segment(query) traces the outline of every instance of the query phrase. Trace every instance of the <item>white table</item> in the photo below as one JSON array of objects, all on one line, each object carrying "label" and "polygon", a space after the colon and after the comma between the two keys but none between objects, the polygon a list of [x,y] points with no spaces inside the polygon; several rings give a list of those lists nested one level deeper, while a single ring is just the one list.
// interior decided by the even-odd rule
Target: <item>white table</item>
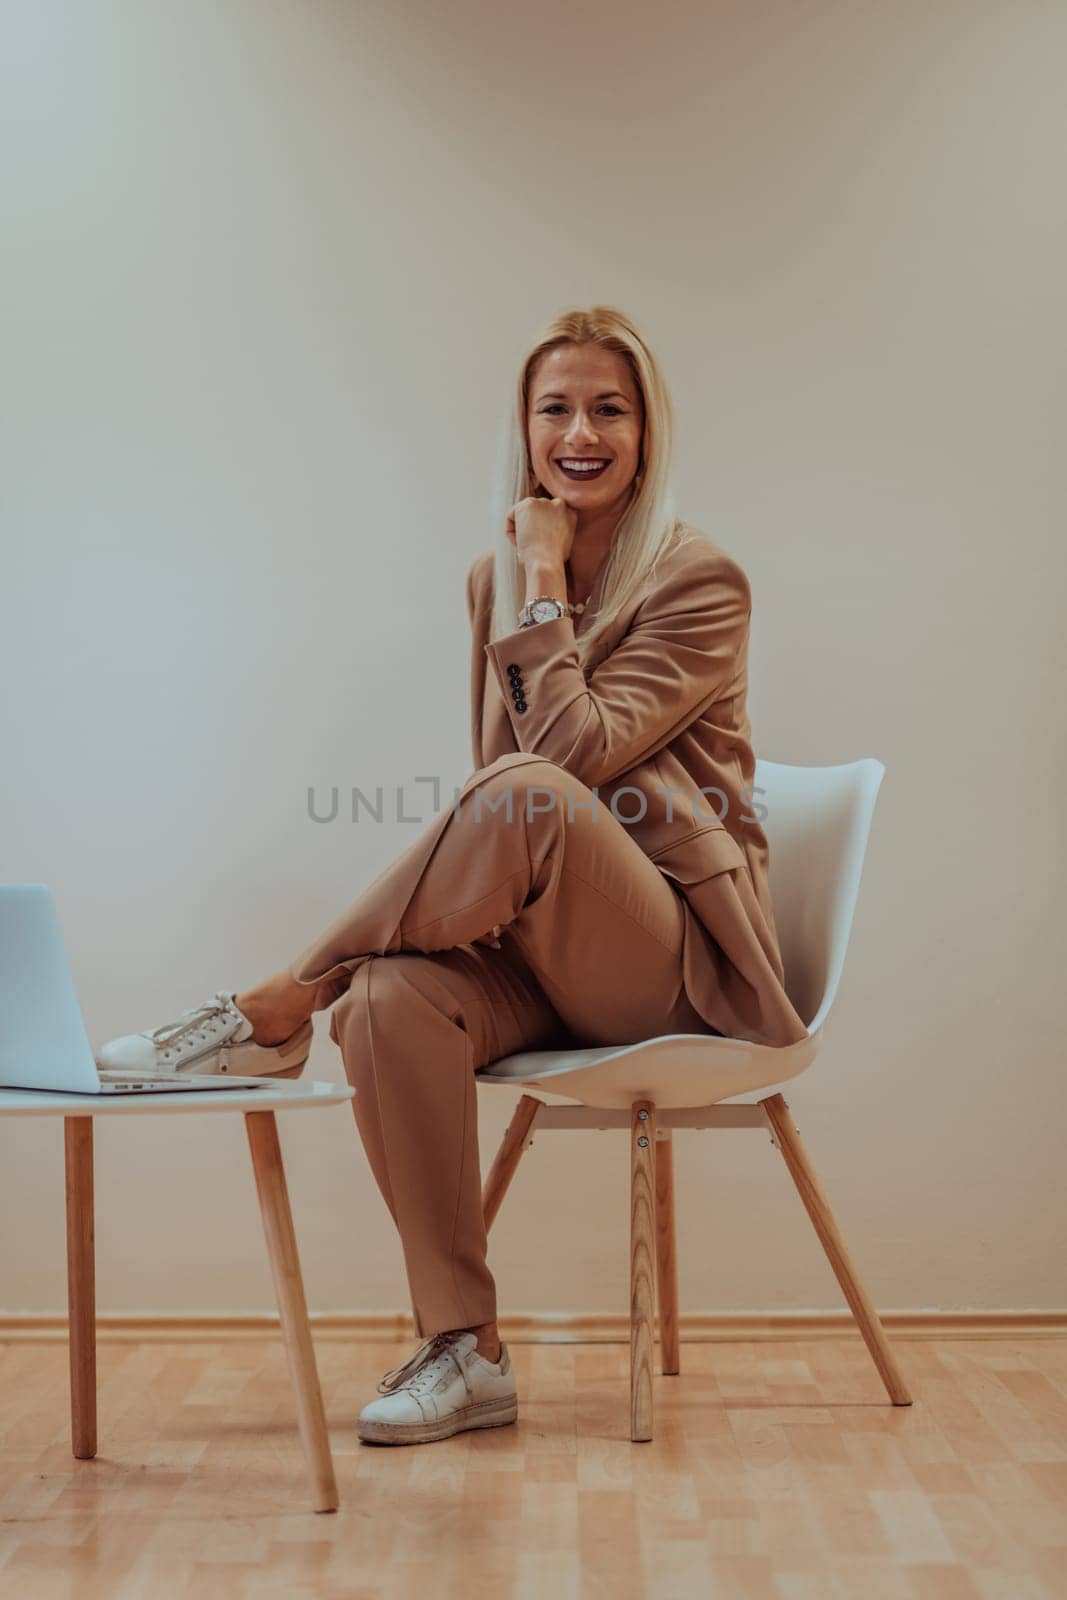
[{"label": "white table", "polygon": [[93,1459],[97,1450],[95,1279],[93,1168],[93,1119],[98,1116],[129,1117],[141,1115],[243,1112],[303,1443],[317,1512],[337,1510],[338,1496],[275,1117],[276,1112],[337,1105],[352,1100],[352,1086],[293,1080],[252,1088],[94,1096],[56,1092],[0,1088],[0,1115],[64,1117],[65,1141],[69,1343],[73,1455],[80,1459]]}]

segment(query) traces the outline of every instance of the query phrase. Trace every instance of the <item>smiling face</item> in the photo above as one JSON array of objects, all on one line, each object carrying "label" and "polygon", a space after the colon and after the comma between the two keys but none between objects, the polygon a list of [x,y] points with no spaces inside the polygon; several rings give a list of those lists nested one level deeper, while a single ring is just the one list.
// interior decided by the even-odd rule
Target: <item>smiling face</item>
[{"label": "smiling face", "polygon": [[625,356],[595,344],[564,344],[549,351],[539,362],[530,379],[527,421],[530,454],[534,475],[551,497],[559,497],[583,513],[605,513],[616,507],[620,515],[631,499],[634,477],[640,466],[644,420],[640,394]]}]

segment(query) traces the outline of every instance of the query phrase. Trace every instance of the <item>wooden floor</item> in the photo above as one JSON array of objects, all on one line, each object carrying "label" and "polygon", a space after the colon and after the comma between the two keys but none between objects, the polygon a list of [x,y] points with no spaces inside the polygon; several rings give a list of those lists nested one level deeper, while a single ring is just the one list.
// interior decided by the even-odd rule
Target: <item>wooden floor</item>
[{"label": "wooden floor", "polygon": [[69,1456],[66,1348],[58,1342],[0,1345],[0,1596],[31,1600],[127,1600],[131,1597],[337,1596],[352,1600],[619,1600],[700,1596],[715,1600],[1062,1600],[1067,1591],[1067,1340],[893,1341],[915,1404],[894,1409],[859,1338],[804,1342],[683,1344],[681,1377],[656,1378],[656,1438],[642,1445],[628,1440],[628,1350],[622,1345],[511,1345],[521,1395],[518,1424],[427,1445],[386,1449],[358,1443],[353,1422],[385,1369],[410,1355],[415,1345],[320,1342],[318,1352],[342,1502],[336,1516],[311,1513],[283,1351],[275,1341],[100,1344],[100,1454],[94,1463]]}]

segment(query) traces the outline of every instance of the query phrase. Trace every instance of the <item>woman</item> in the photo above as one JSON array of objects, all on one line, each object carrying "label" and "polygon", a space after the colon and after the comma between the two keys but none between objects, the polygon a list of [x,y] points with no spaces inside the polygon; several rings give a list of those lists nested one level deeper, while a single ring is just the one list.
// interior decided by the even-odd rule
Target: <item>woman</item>
[{"label": "woman", "polygon": [[378,1385],[384,1394],[360,1413],[359,1437],[385,1443],[423,1442],[516,1419],[516,1388],[508,1352],[498,1339],[495,1285],[487,1265],[477,1136],[476,1069],[521,1049],[631,1042],[668,1033],[716,1033],[783,1046],[807,1033],[786,994],[767,885],[767,839],[751,810],[754,764],[746,706],[750,590],[742,568],[709,540],[673,517],[668,490],[673,408],[658,364],[636,327],[613,307],[557,317],[521,365],[495,554],[476,559],[466,581],[473,636],[472,731],[475,769],[457,799],[292,965],[241,993],[226,991],[161,1028],[115,1041],[99,1053],[100,1064],[158,1071],[298,1072],[309,1054],[312,1012],[333,1005],[329,1034],[341,1050],[368,1159],[401,1237],[420,1349]]}]

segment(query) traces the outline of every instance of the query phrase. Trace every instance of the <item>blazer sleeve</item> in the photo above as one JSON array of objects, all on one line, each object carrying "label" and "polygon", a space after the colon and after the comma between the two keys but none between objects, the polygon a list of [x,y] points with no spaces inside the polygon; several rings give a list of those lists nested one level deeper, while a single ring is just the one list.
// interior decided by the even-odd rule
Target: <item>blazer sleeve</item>
[{"label": "blazer sleeve", "polygon": [[752,593],[745,573],[731,558],[721,555],[707,562],[678,564],[642,602],[626,634],[586,680],[579,659],[573,622],[570,616],[520,629],[485,644],[490,667],[496,674],[519,750],[548,757],[590,787],[610,782],[666,746],[709,706],[728,694],[742,664],[748,637]]}]

